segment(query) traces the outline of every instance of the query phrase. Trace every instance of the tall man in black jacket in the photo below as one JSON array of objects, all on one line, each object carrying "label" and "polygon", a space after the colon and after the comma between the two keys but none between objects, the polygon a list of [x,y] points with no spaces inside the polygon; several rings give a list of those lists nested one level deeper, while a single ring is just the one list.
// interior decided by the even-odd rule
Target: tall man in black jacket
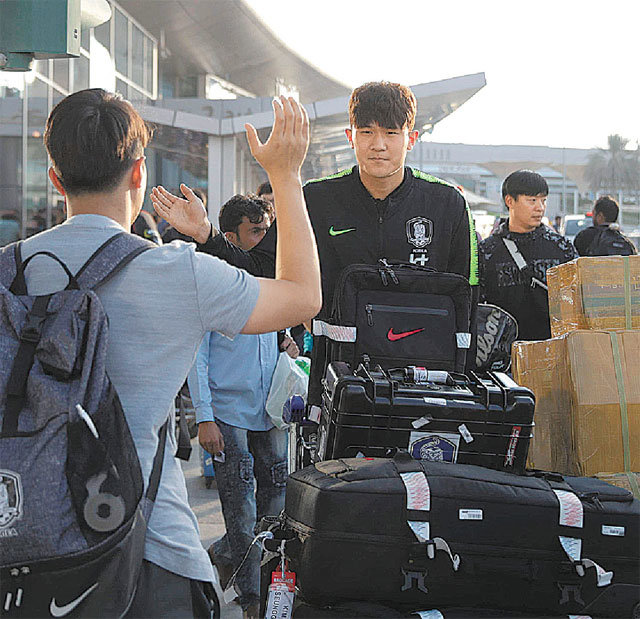
[{"label": "tall man in black jacket", "polygon": [[[458,273],[468,278],[472,286],[477,284],[477,247],[472,218],[463,196],[455,187],[434,177],[404,165],[407,152],[412,149],[419,136],[415,129],[416,99],[410,89],[397,83],[374,82],[355,88],[349,100],[350,127],[346,131],[346,137],[355,154],[357,165],[326,178],[310,181],[304,186],[304,195],[317,242],[322,272],[323,306],[318,318],[328,319],[338,274],[347,266],[358,263],[376,263],[381,257],[393,261],[408,261],[444,272]],[[229,243],[206,218],[206,211],[184,185],[182,189],[189,200],[180,200],[160,187],[153,191],[152,201],[172,208],[170,224],[197,240],[200,250],[218,256],[259,276],[274,276],[276,226],[272,226],[262,242],[249,252],[243,252]],[[311,404],[318,404],[320,376],[312,374],[309,399]],[[316,373],[321,364],[315,362]]]}]

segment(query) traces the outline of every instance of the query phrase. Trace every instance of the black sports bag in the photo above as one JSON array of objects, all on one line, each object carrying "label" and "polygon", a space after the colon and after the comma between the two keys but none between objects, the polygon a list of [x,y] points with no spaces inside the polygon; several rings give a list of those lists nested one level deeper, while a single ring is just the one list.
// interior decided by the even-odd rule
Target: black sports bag
[{"label": "black sports bag", "polygon": [[291,569],[296,572],[301,597],[313,604],[326,604],[347,599],[363,599],[410,610],[453,607],[490,608],[542,614],[577,614],[601,617],[632,617],[640,608],[640,503],[627,491],[593,478],[575,478],[546,473],[547,477],[521,476],[470,465],[415,461],[404,451],[392,459],[357,458],[320,462],[290,475],[280,537],[291,538],[285,543]]},{"label": "black sports bag", "polygon": [[458,274],[442,273],[410,263],[389,263],[383,259],[377,265],[359,264],[346,267],[337,281],[334,294],[330,321],[314,320],[314,357],[310,382],[310,403],[320,405],[320,384],[329,363],[335,361],[347,362],[353,370],[363,361],[379,364],[385,369],[410,365],[424,366],[429,369],[464,372],[467,352],[471,346],[470,322],[471,288],[467,279]]}]

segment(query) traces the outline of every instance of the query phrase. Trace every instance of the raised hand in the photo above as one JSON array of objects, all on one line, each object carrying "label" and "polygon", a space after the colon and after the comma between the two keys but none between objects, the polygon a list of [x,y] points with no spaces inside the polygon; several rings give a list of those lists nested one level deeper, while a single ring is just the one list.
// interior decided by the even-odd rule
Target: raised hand
[{"label": "raised hand", "polygon": [[181,233],[190,236],[200,243],[205,243],[211,231],[211,225],[208,220],[206,210],[202,202],[187,185],[181,183],[180,188],[186,199],[181,198],[176,196],[161,186],[153,187],[150,196],[155,212]]},{"label": "raised hand", "polygon": [[250,124],[245,125],[247,138],[252,155],[265,170],[270,178],[294,175],[298,176],[308,148],[309,140],[309,123],[308,116],[304,107],[291,97],[287,98],[282,96],[272,101],[274,113],[274,122],[270,136],[264,144],[260,141],[256,129]]}]

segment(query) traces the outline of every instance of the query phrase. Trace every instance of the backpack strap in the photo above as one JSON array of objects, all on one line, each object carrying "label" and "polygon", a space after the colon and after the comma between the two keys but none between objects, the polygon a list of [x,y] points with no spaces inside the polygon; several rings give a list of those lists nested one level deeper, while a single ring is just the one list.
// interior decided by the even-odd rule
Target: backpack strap
[{"label": "backpack strap", "polygon": [[27,295],[24,273],[29,261],[37,255],[47,255],[59,262],[69,277],[69,284],[67,288],[76,288],[93,289],[105,283],[115,275],[131,261],[141,253],[156,246],[155,244],[138,236],[123,231],[107,239],[90,257],[79,270],[74,277],[64,263],[53,254],[47,251],[37,252],[23,262],[21,255],[22,240],[0,248],[0,283],[11,290],[14,294]]},{"label": "backpack strap", "polygon": [[169,417],[160,429],[158,433],[158,445],[154,457],[148,485],[145,495],[143,499],[142,509],[147,525],[148,525],[154,505],[161,478],[167,435],[171,417]]},{"label": "backpack strap", "polygon": [[[502,240],[511,257],[520,271],[523,272],[527,267],[527,263],[518,248],[516,243],[513,240],[503,237]],[[537,285],[548,291],[548,286],[539,279],[532,275],[530,279],[530,284],[532,288]]]},{"label": "backpack strap", "polygon": [[585,256],[595,256],[594,252],[597,250],[604,232],[606,228],[599,228],[593,238],[591,242],[587,248],[585,252]]},{"label": "backpack strap", "polygon": [[5,413],[0,431],[1,436],[14,436],[18,431],[18,419],[26,398],[27,379],[33,363],[36,349],[39,342],[43,325],[47,315],[47,308],[52,295],[37,296],[20,335],[20,344],[14,359],[11,371],[8,378],[6,389],[7,396]]},{"label": "backpack strap", "polygon": [[75,276],[81,289],[93,289],[105,283],[118,273],[130,262],[141,253],[156,246],[155,244],[138,236],[123,231],[107,239],[90,257],[78,271]]}]

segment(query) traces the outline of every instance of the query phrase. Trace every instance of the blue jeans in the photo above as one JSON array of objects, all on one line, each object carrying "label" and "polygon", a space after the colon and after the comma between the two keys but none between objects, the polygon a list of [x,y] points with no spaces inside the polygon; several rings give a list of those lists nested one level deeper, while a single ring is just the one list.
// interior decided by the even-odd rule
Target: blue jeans
[{"label": "blue jeans", "polygon": [[[287,433],[274,428],[268,431],[252,431],[232,426],[216,420],[224,440],[225,463],[214,461],[215,475],[226,528],[226,534],[213,544],[216,561],[231,566],[235,569],[239,566],[255,536],[256,523],[263,517],[269,515],[278,515],[284,507],[285,488],[288,474],[286,457],[287,449]],[[260,589],[260,566],[261,552],[258,545],[254,546],[234,581],[239,594],[239,603],[244,608],[259,601]]]}]

